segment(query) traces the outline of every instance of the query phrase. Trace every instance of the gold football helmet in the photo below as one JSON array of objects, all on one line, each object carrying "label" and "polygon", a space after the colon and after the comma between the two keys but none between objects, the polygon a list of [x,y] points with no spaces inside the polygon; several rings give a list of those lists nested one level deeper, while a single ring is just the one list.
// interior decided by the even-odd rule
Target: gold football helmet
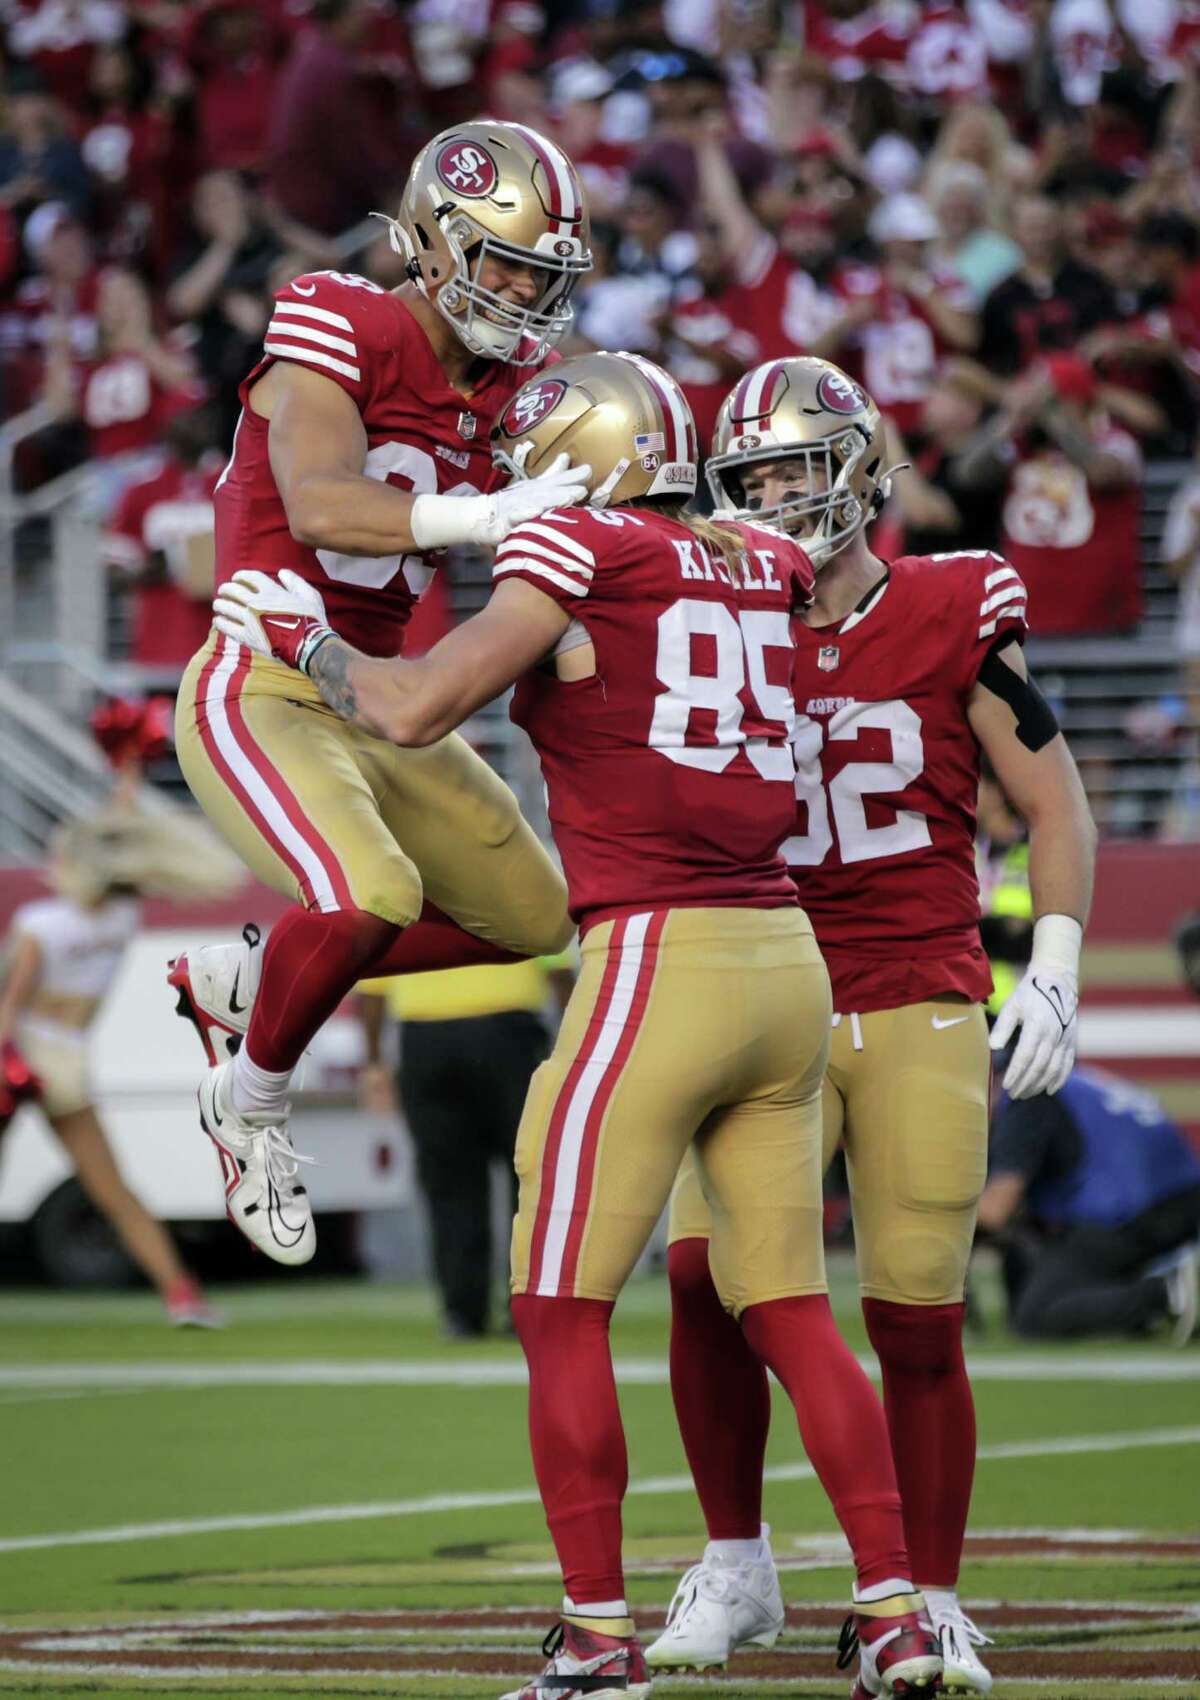
[{"label": "gold football helmet", "polygon": [[563,451],[575,465],[591,465],[588,505],[595,508],[615,506],[641,496],[669,496],[685,501],[694,495],[697,479],[697,433],[691,410],[675,380],[652,362],[632,353],[595,352],[563,361],[527,381],[503,409],[492,431],[493,460],[513,477],[536,477]]},{"label": "gold football helmet", "polygon": [[[811,356],[764,362],[742,379],[722,404],[705,473],[716,506],[793,533],[817,566],[841,549],[878,513],[890,490],[890,470],[885,470],[885,431],[880,411],[865,391],[834,364]],[[772,508],[750,509],[741,477],[748,466],[779,460],[804,462],[803,487]]]},{"label": "gold football helmet", "polygon": [[[479,119],[441,132],[426,145],[411,168],[397,219],[389,220],[392,246],[407,259],[409,275],[473,353],[519,365],[539,364],[573,322],[571,296],[579,277],[590,269],[589,222],[583,191],[571,161],[557,145],[525,125]],[[476,282],[487,255],[533,266],[546,279],[538,299],[526,308],[505,299]]]}]

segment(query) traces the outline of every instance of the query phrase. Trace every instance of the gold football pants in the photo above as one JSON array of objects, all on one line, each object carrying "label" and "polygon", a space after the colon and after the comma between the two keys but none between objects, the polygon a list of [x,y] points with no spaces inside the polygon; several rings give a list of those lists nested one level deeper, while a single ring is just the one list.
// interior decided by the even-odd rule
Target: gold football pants
[{"label": "gold football pants", "polygon": [[470,932],[524,956],[555,952],[571,937],[564,880],[522,816],[511,791],[456,733],[425,749],[404,749],[355,728],[330,711],[309,679],[215,634],[188,667],[177,699],[177,753],[187,784],[210,820],[259,880],[308,907],[324,911],[358,908],[402,926],[416,919],[426,898]]},{"label": "gold football pants", "polygon": [[[950,997],[895,1009],[840,1018],[832,1033],[829,1063],[823,1089],[824,1167],[844,1141],[851,1194],[860,1287],[862,1295],[908,1305],[941,1305],[962,1300],[978,1201],[987,1173],[989,1053],[983,1009]],[[672,1197],[670,1240],[710,1236],[707,1198],[689,1161],[685,1160]]]},{"label": "gold football pants", "polygon": [[726,1300],[735,1311],[764,1300],[823,1291],[820,1086],[827,1058],[829,982],[807,919],[800,909],[685,908],[639,914],[595,926],[582,941],[582,968],[553,1052],[532,1079],[515,1151],[521,1196],[512,1241],[512,1285],[516,1293],[615,1300],[661,1215],[684,1152],[694,1145],[698,1181],[711,1216],[712,1256]]}]

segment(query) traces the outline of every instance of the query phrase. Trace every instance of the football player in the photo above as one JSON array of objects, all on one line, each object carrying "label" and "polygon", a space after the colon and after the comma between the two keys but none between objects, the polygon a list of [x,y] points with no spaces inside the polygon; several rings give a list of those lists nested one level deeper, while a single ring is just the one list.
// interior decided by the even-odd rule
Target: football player
[{"label": "football player", "polygon": [[[448,544],[497,544],[516,523],[584,495],[583,469],[551,463],[540,478],[502,489],[488,449],[492,422],[571,324],[573,286],[590,265],[587,211],[573,166],[557,146],[523,125],[480,120],[437,135],[415,161],[391,235],[408,262],[408,281],[391,293],[357,275],[326,271],[296,278],[277,294],[260,361],[243,384],[233,454],[215,490],[217,580],[246,567],[289,571],[318,588],[340,630],[371,655],[396,655],[414,603]],[[456,736],[427,751],[401,751],[331,715],[313,684],[217,631],[189,666],[178,699],[177,750],[192,794],[256,876],[296,901],[259,952],[253,939],[176,960],[170,977],[205,1043],[211,1066],[200,1090],[202,1124],[218,1148],[230,1218],[260,1249],[281,1263],[305,1263],[316,1246],[310,1209],[286,1127],[288,1082],[305,1045],[360,977],[560,950],[570,935],[563,882],[502,781]]]},{"label": "football player", "polygon": [[696,482],[695,424],[675,381],[638,356],[597,354],[570,361],[525,387],[500,417],[495,440],[500,460],[536,476],[562,452],[590,467],[588,507],[549,514],[514,531],[498,549],[490,604],[416,662],[373,660],[333,634],[315,588],[289,574],[282,585],[243,572],[217,594],[218,625],[248,647],[298,667],[349,724],[408,746],[428,745],[516,680],[512,713],[539,751],[572,908],[583,932],[582,970],[551,1058],[535,1073],[517,1139],[519,1202],[512,1243],[513,1317],[529,1363],[532,1457],[566,1584],[561,1623],[547,1640],[548,1669],[509,1700],[645,1697],[651,1683],[624,1596],[620,1512],[628,1470],[607,1331],[613,1306],[669,1195],[679,1160],[695,1140],[696,1171],[713,1211],[712,1265],[746,1348],[775,1371],[793,1399],[806,1449],[847,1533],[859,1577],[852,1619],[871,1678],[887,1694],[935,1690],[942,1663],[911,1574],[883,1411],[831,1319],[820,1235],[821,1086],[828,1042],[829,982],[778,846],[794,825],[792,617],[811,594],[808,559],[787,537],[749,524],[721,528],[683,514]]},{"label": "football player", "polygon": [[[889,488],[881,417],[872,400],[836,366],[810,357],[764,363],[740,382],[723,405],[707,475],[718,506],[783,528],[802,541],[817,570],[815,600],[798,622],[794,679],[798,817],[783,850],[831,974],[835,1016],[824,1092],[825,1164],[845,1144],[864,1316],[878,1358],[914,1573],[939,1630],[947,1688],[986,1694],[992,1682],[975,1648],[984,1642],[955,1595],[976,1454],[973,1402],[962,1353],[964,1280],[987,1159],[989,1056],[983,1005],[992,985],[980,938],[973,834],[981,749],[1029,827],[1029,867],[1036,920],[1031,966],[997,1019],[993,1049],[1020,1033],[1004,1084],[1014,1098],[1061,1087],[1073,1063],[1079,946],[1090,899],[1095,832],[1075,767],[1051,710],[1024,667],[1025,590],[1013,567],[986,551],[878,560],[865,535]],[[769,1547],[760,1535],[761,1470],[770,1412],[766,1376],[719,1301],[709,1266],[710,1208],[686,1163],[673,1199],[669,1259],[673,1306],[671,1362],[675,1406],[709,1530],[709,1548],[678,1590],[667,1630],[647,1655],[660,1667],[720,1666],[739,1645],[773,1643],[784,1618]],[[878,1692],[864,1669],[858,1699]]]}]

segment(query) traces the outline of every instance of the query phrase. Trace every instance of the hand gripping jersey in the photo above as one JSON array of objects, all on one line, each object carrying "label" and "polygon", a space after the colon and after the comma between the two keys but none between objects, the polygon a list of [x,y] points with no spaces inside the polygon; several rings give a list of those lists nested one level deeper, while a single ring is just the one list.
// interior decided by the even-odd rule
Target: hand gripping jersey
[{"label": "hand gripping jersey", "polygon": [[538,750],[548,791],[550,820],[567,875],[571,913],[584,925],[641,908],[734,905],[772,908],[796,902],[778,847],[794,823],[791,672],[793,663],[792,614],[810,601],[812,572],[804,553],[785,536],[749,525],[739,527],[747,541],[741,583],[734,587],[724,565],[684,524],[646,509],[558,510],[516,529],[497,550],[495,577],[519,576],[570,611],[578,625],[563,640],[592,641],[596,660],[595,676],[572,682],[558,681],[551,662],[525,676],[516,687],[511,713]]},{"label": "hand gripping jersey", "polygon": [[981,1002],[991,991],[990,972],[978,939],[979,897],[973,849],[980,752],[965,711],[985,655],[1008,634],[1024,638],[1026,591],[1016,571],[995,554],[978,552],[903,558],[893,563],[885,585],[839,624],[812,629],[797,621],[795,674],[798,823],[783,850],[831,973],[835,1010],[860,1013],[904,1006],[953,992]]},{"label": "hand gripping jersey", "polygon": [[238,389],[243,406],[231,458],[215,493],[217,583],[243,567],[275,573],[285,566],[314,584],[324,597],[329,622],[349,642],[372,656],[398,654],[414,602],[429,581],[433,567],[418,553],[361,558],[308,547],[293,539],[268,460],[268,423],[248,405],[249,391],[274,361],[288,360],[308,367],[343,387],[358,407],[369,442],[364,474],[419,494],[486,494],[505,481],[492,467],[488,435],[497,414],[531,370],[489,362],[476,389],[468,397],[451,387],[425,334],[400,297],[354,274],[323,272],[297,278],[278,293],[264,341],[264,357]]}]

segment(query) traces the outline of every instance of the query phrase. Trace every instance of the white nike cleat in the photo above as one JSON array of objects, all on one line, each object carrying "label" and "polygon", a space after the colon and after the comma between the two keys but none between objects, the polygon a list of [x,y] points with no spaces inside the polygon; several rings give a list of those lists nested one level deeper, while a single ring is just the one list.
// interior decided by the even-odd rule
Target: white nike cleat
[{"label": "white nike cleat", "polygon": [[282,1265],[306,1264],[314,1254],[316,1240],[310,1201],[305,1187],[296,1183],[298,1164],[313,1161],[294,1152],[284,1115],[243,1115],[231,1108],[230,1078],[235,1062],[231,1059],[208,1071],[198,1091],[201,1125],[217,1149],[221,1165],[229,1220],[261,1251]]},{"label": "white nike cleat", "polygon": [[203,946],[191,952],[183,952],[169,964],[168,984],[179,989],[177,1013],[194,1024],[211,1067],[235,1055],[247,1030],[253,1003],[259,987],[263,955],[260,929],[253,923],[246,923],[240,943]]},{"label": "white nike cleat", "polygon": [[652,1670],[702,1670],[725,1666],[731,1654],[746,1646],[772,1648],[784,1626],[785,1612],[778,1579],[768,1539],[769,1529],[764,1525],[761,1547],[763,1556],[731,1567],[715,1562],[720,1543],[709,1543],[704,1558],[685,1573],[671,1602],[664,1631],[646,1651],[646,1662]]},{"label": "white nike cleat", "polygon": [[939,1591],[936,1604],[926,1596],[928,1612],[937,1634],[943,1661],[942,1691],[949,1694],[986,1695],[991,1692],[994,1680],[974,1649],[992,1644],[991,1638],[983,1633],[964,1612],[953,1594],[947,1600]]}]

